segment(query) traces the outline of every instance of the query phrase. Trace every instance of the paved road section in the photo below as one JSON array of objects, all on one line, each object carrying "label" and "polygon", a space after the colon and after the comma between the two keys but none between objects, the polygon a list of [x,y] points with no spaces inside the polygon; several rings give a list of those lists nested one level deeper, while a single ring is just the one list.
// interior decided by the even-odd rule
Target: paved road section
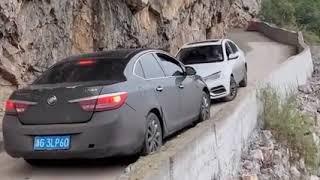
[{"label": "paved road section", "polygon": [[245,51],[248,64],[248,72],[249,84],[253,85],[256,81],[261,80],[267,76],[270,72],[276,68],[289,57],[295,53],[295,48],[275,42],[257,32],[245,32],[242,30],[234,30],[233,32],[229,33],[228,38],[233,40]]},{"label": "paved road section", "polygon": [[[95,160],[91,161],[74,161],[56,165],[57,164],[47,165],[43,167],[32,167],[25,163],[23,159],[13,159],[3,152],[4,153],[0,153],[0,180],[27,180],[25,179],[33,180],[71,180],[75,179],[80,180],[114,180],[125,170],[126,166],[135,160],[134,158],[128,159],[108,159],[100,161]],[[268,73],[278,67],[280,63],[284,61],[290,56],[294,54],[294,48],[292,47],[274,42],[260,34],[255,32],[245,32],[241,30],[236,30],[228,34],[228,37],[240,45],[241,48],[245,50],[248,63],[249,73],[249,88],[254,87],[255,83],[268,75]],[[212,108],[212,117],[217,112],[221,110],[226,110],[231,111],[246,93],[246,88],[241,88],[236,101],[229,103],[215,103]]]}]

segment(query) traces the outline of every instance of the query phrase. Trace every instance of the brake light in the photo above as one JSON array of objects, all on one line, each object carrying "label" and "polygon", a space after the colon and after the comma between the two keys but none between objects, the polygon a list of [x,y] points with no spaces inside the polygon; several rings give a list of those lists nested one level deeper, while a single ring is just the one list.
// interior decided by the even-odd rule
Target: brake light
[{"label": "brake light", "polygon": [[88,100],[80,101],[79,103],[82,109],[86,111],[94,111],[96,103],[96,99],[91,99],[93,100]]},{"label": "brake light", "polygon": [[84,111],[104,111],[117,109],[121,107],[126,101],[128,94],[127,92],[120,92],[118,93],[106,94],[90,97],[72,100],[68,102],[73,103],[79,103],[79,104]]},{"label": "brake light", "polygon": [[13,101],[9,100],[7,100],[5,104],[5,112],[16,112],[15,107],[15,105]]},{"label": "brake light", "polygon": [[87,65],[91,65],[96,63],[95,62],[94,60],[87,59],[89,60],[80,60],[78,63],[78,65],[85,65],[83,66]]},{"label": "brake light", "polygon": [[8,113],[14,113],[12,114],[18,113],[22,113],[26,111],[29,106],[37,104],[36,102],[25,101],[11,100],[7,100],[5,104],[5,112]]}]

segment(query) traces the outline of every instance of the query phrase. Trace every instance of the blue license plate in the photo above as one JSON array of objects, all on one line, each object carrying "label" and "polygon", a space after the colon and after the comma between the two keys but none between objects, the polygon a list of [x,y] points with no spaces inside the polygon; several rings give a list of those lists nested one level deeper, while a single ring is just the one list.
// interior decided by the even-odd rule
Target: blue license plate
[{"label": "blue license plate", "polygon": [[70,147],[71,140],[70,136],[35,136],[34,139],[34,144],[33,149],[36,150],[68,150]]}]

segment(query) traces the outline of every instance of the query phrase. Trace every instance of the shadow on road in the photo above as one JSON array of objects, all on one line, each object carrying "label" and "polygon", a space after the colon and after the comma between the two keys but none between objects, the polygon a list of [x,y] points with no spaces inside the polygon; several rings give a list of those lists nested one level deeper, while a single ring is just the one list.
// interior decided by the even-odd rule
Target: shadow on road
[{"label": "shadow on road", "polygon": [[84,169],[91,168],[115,166],[126,166],[136,161],[140,157],[137,155],[133,156],[127,156],[117,157],[98,159],[80,159],[60,160],[46,160],[37,162],[34,166],[38,168],[66,168],[70,167],[71,168],[86,168]]}]

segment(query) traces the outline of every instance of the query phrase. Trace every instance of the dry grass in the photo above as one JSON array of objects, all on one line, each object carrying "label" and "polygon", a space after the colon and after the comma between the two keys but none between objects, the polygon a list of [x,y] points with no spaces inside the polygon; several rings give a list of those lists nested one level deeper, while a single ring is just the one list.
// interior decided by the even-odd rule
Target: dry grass
[{"label": "dry grass", "polygon": [[[314,141],[312,134],[310,130],[313,125],[314,121],[312,118],[307,116],[301,112],[297,108],[297,99],[295,93],[288,93],[285,97],[281,97],[275,89],[268,87],[259,90],[259,97],[262,102],[264,107],[263,111],[264,123],[265,128],[271,130],[279,142],[283,143],[288,146],[293,154],[297,154],[305,159],[306,164],[311,170],[315,170],[315,168],[319,167],[319,157],[318,152],[319,150]],[[296,156],[291,158],[297,158]]]}]

